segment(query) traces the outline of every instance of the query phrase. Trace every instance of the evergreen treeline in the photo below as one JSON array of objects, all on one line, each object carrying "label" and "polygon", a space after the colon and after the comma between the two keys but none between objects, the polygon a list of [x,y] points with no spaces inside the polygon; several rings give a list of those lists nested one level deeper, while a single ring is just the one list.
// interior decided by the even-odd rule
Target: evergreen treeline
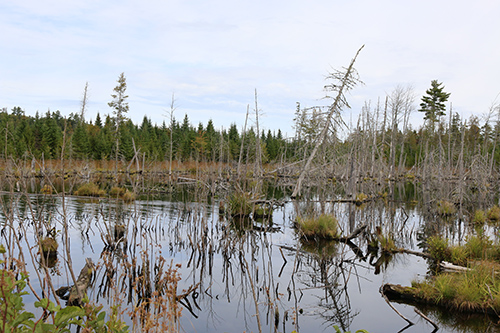
[{"label": "evergreen treeline", "polygon": [[[130,161],[136,155],[149,161],[163,161],[167,160],[188,161],[261,163],[272,162],[289,163],[306,160],[310,156],[315,155],[314,170],[330,174],[341,173],[351,178],[355,175],[383,175],[391,177],[412,168],[421,176],[449,176],[454,174],[463,177],[468,170],[476,175],[492,176],[496,173],[500,162],[500,106],[493,106],[482,125],[476,116],[466,120],[450,110],[446,113],[445,103],[450,95],[437,80],[431,81],[431,87],[422,98],[419,111],[424,114],[425,123],[419,128],[413,129],[410,122],[410,114],[415,111],[415,98],[411,87],[398,86],[386,98],[384,103],[379,101],[374,108],[367,102],[362,109],[356,125],[348,129],[340,112],[335,113],[335,117],[329,121],[326,116],[332,112],[321,107],[302,108],[298,103],[294,121],[295,138],[283,138],[281,130],[256,133],[253,127],[240,132],[234,123],[228,129],[216,130],[211,119],[206,125],[199,123],[197,127],[191,124],[186,114],[181,123],[172,116],[167,124],[155,125],[146,115],[139,126],[124,116],[128,111],[125,76],[122,72],[112,96],[114,100],[109,104],[115,111],[103,117],[98,113],[95,120],[86,122],[81,114],[71,114],[64,118],[59,111],[53,112],[48,111],[43,115],[27,116],[20,107],[14,107],[10,112],[5,108],[0,111],[0,157],[9,158],[31,157],[49,159],[59,159],[63,150],[65,159],[88,160],[118,160]],[[82,114],[85,108],[85,99]]]},{"label": "evergreen treeline", "polygon": [[[187,115],[179,123],[174,117],[168,127],[164,122],[160,127],[145,116],[140,125],[135,124],[129,119],[125,119],[120,123],[117,134],[116,118],[109,115],[101,117],[99,113],[94,121],[86,122],[76,113],[64,118],[59,111],[47,111],[42,117],[37,113],[34,117],[26,115],[20,107],[14,107],[10,113],[4,108],[0,113],[0,126],[3,130],[0,140],[0,156],[19,158],[26,156],[49,159],[60,159],[65,140],[65,158],[100,160],[115,160],[116,140],[118,136],[119,159],[131,160],[137,152],[148,160],[159,161],[169,160],[172,149],[172,159],[180,161],[194,160],[203,161],[239,161],[242,138],[236,124],[232,124],[227,130],[216,130],[211,120],[204,126],[201,122],[196,128],[191,124]],[[261,132],[260,139],[264,161],[274,161],[284,152],[285,142],[280,130],[276,132]],[[252,162],[255,158],[256,133],[251,127],[244,135],[242,162]]]}]

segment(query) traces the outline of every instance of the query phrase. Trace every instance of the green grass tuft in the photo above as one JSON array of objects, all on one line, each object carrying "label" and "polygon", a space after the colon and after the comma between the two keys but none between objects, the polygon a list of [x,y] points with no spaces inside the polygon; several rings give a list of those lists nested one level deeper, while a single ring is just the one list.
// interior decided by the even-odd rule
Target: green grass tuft
[{"label": "green grass tuft", "polygon": [[323,215],[316,217],[303,218],[299,217],[297,219],[297,226],[299,230],[303,233],[305,237],[317,237],[325,239],[334,239],[339,238],[340,234],[338,222],[336,218],[332,215],[321,214]]}]

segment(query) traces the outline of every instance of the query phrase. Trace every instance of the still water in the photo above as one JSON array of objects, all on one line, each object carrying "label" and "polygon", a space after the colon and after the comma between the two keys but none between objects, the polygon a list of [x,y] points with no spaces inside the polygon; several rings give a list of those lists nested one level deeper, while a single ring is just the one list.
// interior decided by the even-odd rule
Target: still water
[{"label": "still water", "polygon": [[[369,235],[378,227],[385,234],[393,234],[398,247],[422,252],[421,240],[438,229],[451,239],[460,240],[467,227],[461,223],[431,221],[414,205],[384,201],[370,202],[360,206],[350,203],[307,201],[299,202],[283,201],[276,205],[271,217],[258,220],[230,218],[219,213],[220,202],[216,200],[201,203],[167,200],[138,200],[128,205],[119,201],[46,196],[3,196],[2,233],[0,243],[8,245],[15,257],[23,252],[33,287],[40,293],[47,283],[36,251],[37,238],[54,228],[59,245],[57,261],[47,270],[54,289],[72,284],[67,267],[67,244],[75,274],[85,265],[85,258],[91,258],[96,265],[95,276],[87,292],[91,300],[108,308],[119,303],[122,317],[132,329],[139,326],[132,318],[131,311],[157,290],[159,276],[172,264],[179,281],[175,294],[182,295],[180,325],[187,332],[333,332],[336,325],[343,331],[398,332],[408,325],[386,302],[378,290],[385,283],[410,285],[412,280],[425,278],[430,270],[426,259],[414,255],[398,254],[387,256],[368,250]],[[343,235],[348,235],[361,225],[367,225],[366,232],[352,240],[354,247],[344,243],[304,241],[293,226],[297,212],[320,211],[334,214],[339,221]],[[439,332],[482,331],[493,325],[487,317],[480,316],[464,320],[463,316],[444,313],[435,309],[419,308],[439,326]],[[415,312],[414,306],[392,303],[397,310],[415,324],[404,332],[431,332],[434,328]],[[34,296],[25,296],[27,309],[33,309]],[[21,252],[14,244],[14,238],[20,239]],[[63,226],[69,225],[67,242]],[[140,277],[142,282],[132,286]]]}]

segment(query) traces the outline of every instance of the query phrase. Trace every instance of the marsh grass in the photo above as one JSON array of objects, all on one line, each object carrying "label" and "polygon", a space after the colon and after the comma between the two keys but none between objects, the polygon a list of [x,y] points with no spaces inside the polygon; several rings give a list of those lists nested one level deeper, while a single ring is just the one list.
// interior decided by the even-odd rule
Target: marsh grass
[{"label": "marsh grass", "polygon": [[439,236],[432,236],[427,240],[428,250],[429,254],[437,261],[450,261],[452,256],[452,252],[448,244],[448,240],[443,238]]},{"label": "marsh grass", "polygon": [[437,211],[438,215],[445,217],[447,217],[455,214],[456,212],[456,208],[454,204],[448,201],[444,200],[439,200],[437,203]]},{"label": "marsh grass", "polygon": [[472,223],[477,224],[483,224],[486,222],[487,218],[487,216],[484,210],[476,210],[472,219]]},{"label": "marsh grass", "polygon": [[252,213],[253,207],[251,200],[252,199],[250,194],[243,192],[235,192],[230,195],[228,201],[227,205],[228,205],[227,209],[230,215],[234,217],[235,216],[239,216],[244,217],[248,216]]},{"label": "marsh grass", "polygon": [[115,187],[112,187],[109,193],[109,196],[113,198],[120,199],[126,202],[130,202],[135,200],[137,195],[126,188],[122,187],[118,187],[114,186]]},{"label": "marsh grass", "polygon": [[458,265],[465,266],[470,262],[477,260],[500,260],[500,246],[492,241],[485,235],[482,232],[477,235],[469,236],[465,244],[463,245],[450,245],[448,240],[439,236],[432,236],[427,241],[429,254],[437,261],[448,261]]},{"label": "marsh grass", "polygon": [[498,223],[500,220],[500,207],[496,205],[495,205],[488,210],[487,215],[488,220],[493,223]]},{"label": "marsh grass", "polygon": [[332,215],[323,214],[317,217],[309,217],[305,218],[301,217],[297,217],[296,226],[302,233],[306,238],[315,237],[325,239],[334,239],[339,238],[340,232],[338,222],[336,218]]},{"label": "marsh grass", "polygon": [[106,195],[106,191],[102,189],[100,189],[98,185],[94,183],[88,183],[81,185],[74,193],[74,195],[81,196],[99,197],[103,197]]},{"label": "marsh grass", "polygon": [[357,194],[355,199],[355,203],[357,206],[361,206],[368,198],[368,197],[369,196],[364,193],[361,193]]},{"label": "marsh grass", "polygon": [[58,244],[56,240],[54,238],[50,237],[46,237],[40,240],[40,245],[41,253],[45,256],[56,256],[57,254]]},{"label": "marsh grass", "polygon": [[482,261],[473,265],[470,270],[460,274],[454,273],[444,273],[440,274],[434,278],[426,281],[412,281],[413,293],[427,302],[443,306],[455,310],[470,312],[493,312],[498,313],[500,310],[500,280],[497,273],[499,266],[490,262]]}]

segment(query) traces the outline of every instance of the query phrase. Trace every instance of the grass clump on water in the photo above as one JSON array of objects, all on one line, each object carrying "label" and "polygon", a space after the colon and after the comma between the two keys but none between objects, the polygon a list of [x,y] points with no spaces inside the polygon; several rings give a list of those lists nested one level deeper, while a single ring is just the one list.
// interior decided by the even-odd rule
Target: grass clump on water
[{"label": "grass clump on water", "polygon": [[228,206],[227,208],[231,216],[239,216],[244,217],[248,216],[252,213],[253,207],[250,195],[246,193],[242,192],[236,192],[231,195],[228,200]]},{"label": "grass clump on water", "polygon": [[500,207],[496,205],[495,205],[488,210],[487,215],[488,220],[491,222],[497,223],[500,222]]},{"label": "grass clump on water", "polygon": [[306,237],[316,237],[326,239],[335,239],[340,237],[340,232],[338,222],[336,218],[332,215],[323,214],[317,217],[311,217],[307,218],[297,217],[297,221],[296,224],[298,228],[303,234]]},{"label": "grass clump on water", "polygon": [[413,281],[412,284],[413,293],[427,302],[439,305],[444,306],[450,309],[469,312],[493,312],[498,313],[500,310],[500,280],[497,273],[499,268],[498,264],[494,264],[490,262],[478,262],[467,271],[463,273],[444,273],[440,274],[431,280],[423,281]]},{"label": "grass clump on water", "polygon": [[135,200],[136,198],[136,194],[123,187],[118,187],[114,186],[116,187],[112,187],[109,193],[110,197],[114,198],[121,199],[126,202],[130,202]]},{"label": "grass clump on water", "polygon": [[440,215],[445,217],[448,216],[454,215],[456,212],[456,208],[454,204],[448,201],[444,200],[439,200],[437,203],[437,213]]},{"label": "grass clump on water", "polygon": [[94,183],[88,183],[81,185],[74,193],[74,195],[81,196],[99,197],[103,197],[107,194],[104,190],[99,188],[99,186]]}]

